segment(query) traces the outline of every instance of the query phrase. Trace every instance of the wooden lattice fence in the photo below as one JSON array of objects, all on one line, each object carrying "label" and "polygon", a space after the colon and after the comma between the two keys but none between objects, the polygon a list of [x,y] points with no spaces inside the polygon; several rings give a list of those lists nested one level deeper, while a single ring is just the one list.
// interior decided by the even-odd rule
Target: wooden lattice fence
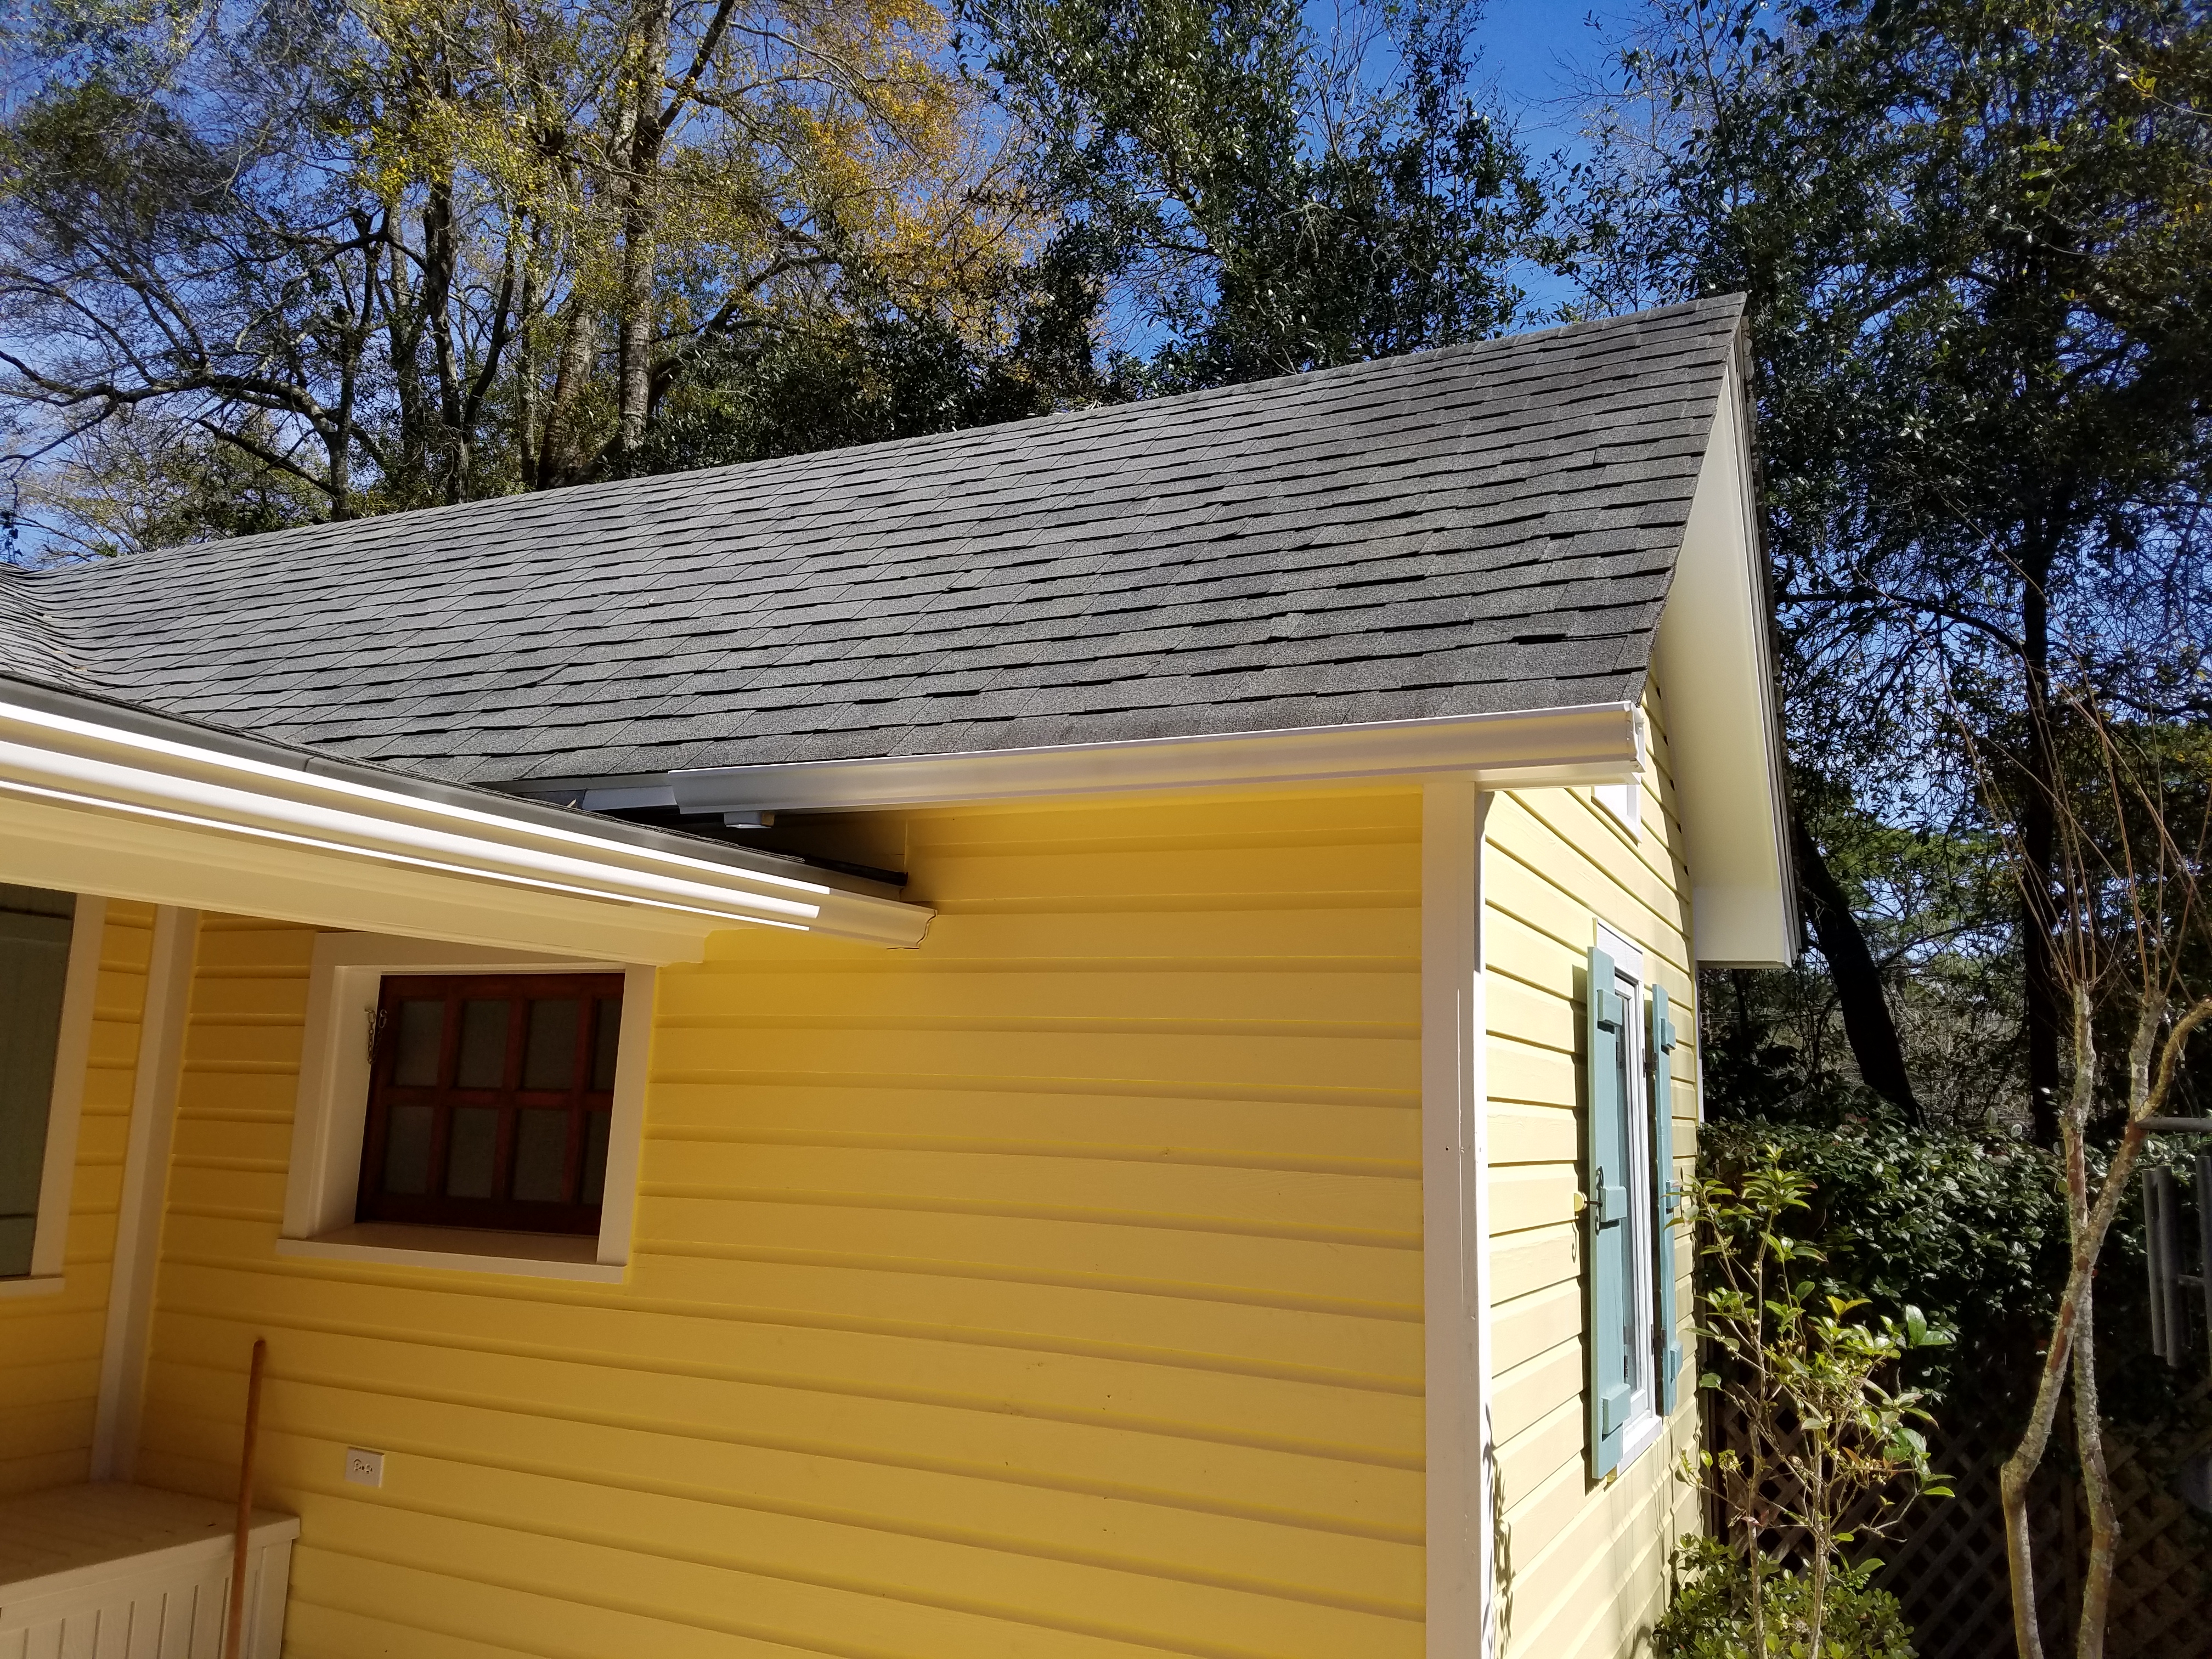
[{"label": "wooden lattice fence", "polygon": [[[2012,1445],[2009,1435],[1971,1423],[1939,1436],[1931,1448],[1934,1465],[1949,1475],[1956,1496],[1917,1505],[1895,1533],[1868,1547],[1884,1564],[1875,1582],[1899,1599],[1922,1659],[2015,1659],[1998,1472]],[[2212,1659],[2212,1528],[2169,1490],[2162,1460],[2144,1445],[2115,1431],[2106,1439],[2121,1530],[2106,1650],[2109,1659]],[[2078,1481],[2059,1467],[2063,1454],[2056,1444],[2031,1500],[2041,1621],[2047,1653],[2071,1655],[2087,1534],[2086,1509]],[[1741,1446],[1747,1438],[1741,1418],[1722,1412],[1712,1425],[1716,1444]],[[1795,1556],[1802,1549],[1802,1534],[1770,1533],[1766,1547]]]}]

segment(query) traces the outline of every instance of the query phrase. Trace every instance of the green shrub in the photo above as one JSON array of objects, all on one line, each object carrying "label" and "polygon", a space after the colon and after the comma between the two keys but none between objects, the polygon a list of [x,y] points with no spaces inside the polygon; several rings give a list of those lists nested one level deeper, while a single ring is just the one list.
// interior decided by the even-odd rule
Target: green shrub
[{"label": "green shrub", "polygon": [[[1760,1659],[1754,1652],[1746,1563],[1716,1539],[1698,1537],[1686,1540],[1674,1556],[1677,1594],[1652,1634],[1654,1659]],[[1829,1584],[1820,1659],[1917,1659],[1896,1599],[1867,1584],[1878,1563],[1869,1561],[1856,1567],[1837,1567]],[[1768,1659],[1809,1659],[1810,1582],[1803,1575],[1771,1571],[1763,1578]]]},{"label": "green shrub", "polygon": [[[1899,1316],[1910,1304],[1959,1334],[1957,1348],[1931,1350],[1917,1359],[1912,1380],[1940,1393],[1966,1375],[1983,1390],[1991,1378],[2014,1380],[2014,1361],[2031,1381],[2068,1267],[2068,1237],[2055,1158],[2019,1143],[1984,1140],[1949,1131],[1911,1129],[1892,1122],[1851,1121],[1832,1128],[1753,1121],[1708,1126],[1700,1135],[1701,1174],[1726,1177],[1765,1162],[1771,1150],[1813,1183],[1809,1212],[1798,1230],[1819,1245],[1826,1261],[1817,1278],[1823,1292],[1863,1295],[1879,1312]],[[2100,1293],[2100,1325],[2104,1324],[2107,1297]]]}]

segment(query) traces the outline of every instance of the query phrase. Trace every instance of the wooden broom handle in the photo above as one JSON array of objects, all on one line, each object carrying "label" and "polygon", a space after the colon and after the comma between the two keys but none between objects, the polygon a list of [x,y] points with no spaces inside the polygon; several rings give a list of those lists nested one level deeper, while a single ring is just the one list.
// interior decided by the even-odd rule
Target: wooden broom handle
[{"label": "wooden broom handle", "polygon": [[222,1659],[239,1659],[241,1650],[246,1574],[253,1503],[253,1474],[266,1347],[265,1340],[256,1339],[252,1353],[243,1438],[228,1611],[222,1645]]}]

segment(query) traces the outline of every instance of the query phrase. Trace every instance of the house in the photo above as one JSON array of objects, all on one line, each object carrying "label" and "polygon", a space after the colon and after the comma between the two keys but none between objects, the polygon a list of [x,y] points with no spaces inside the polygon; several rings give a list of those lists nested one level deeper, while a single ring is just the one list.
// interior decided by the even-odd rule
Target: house
[{"label": "house", "polygon": [[843,1659],[1386,1659],[1629,1655],[1661,1607],[1669,1542],[1699,1516],[1674,1466],[1697,1433],[1684,1342],[1690,1252],[1665,1220],[1698,1121],[1696,966],[1784,963],[1795,939],[1739,304],[1722,300],[1236,388],[787,460],[520,496],[5,577],[0,601],[0,925],[8,988],[0,1092],[0,1490],[21,1495],[100,1478],[228,1501],[236,1487],[251,1345],[268,1343],[257,1497],[298,1518],[283,1641],[300,1659],[839,1656]]}]

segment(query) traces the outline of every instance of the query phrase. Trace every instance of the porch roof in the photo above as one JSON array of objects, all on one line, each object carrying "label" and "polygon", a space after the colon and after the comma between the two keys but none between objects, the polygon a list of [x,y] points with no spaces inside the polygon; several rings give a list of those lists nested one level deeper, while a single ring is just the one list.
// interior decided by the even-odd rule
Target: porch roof
[{"label": "porch roof", "polygon": [[745,924],[817,933],[878,945],[915,944],[931,912],[785,858],[345,761],[0,676],[0,836],[8,880],[150,902],[245,912],[353,930],[405,933],[503,946],[532,945],[646,963],[696,958],[711,933]]}]

